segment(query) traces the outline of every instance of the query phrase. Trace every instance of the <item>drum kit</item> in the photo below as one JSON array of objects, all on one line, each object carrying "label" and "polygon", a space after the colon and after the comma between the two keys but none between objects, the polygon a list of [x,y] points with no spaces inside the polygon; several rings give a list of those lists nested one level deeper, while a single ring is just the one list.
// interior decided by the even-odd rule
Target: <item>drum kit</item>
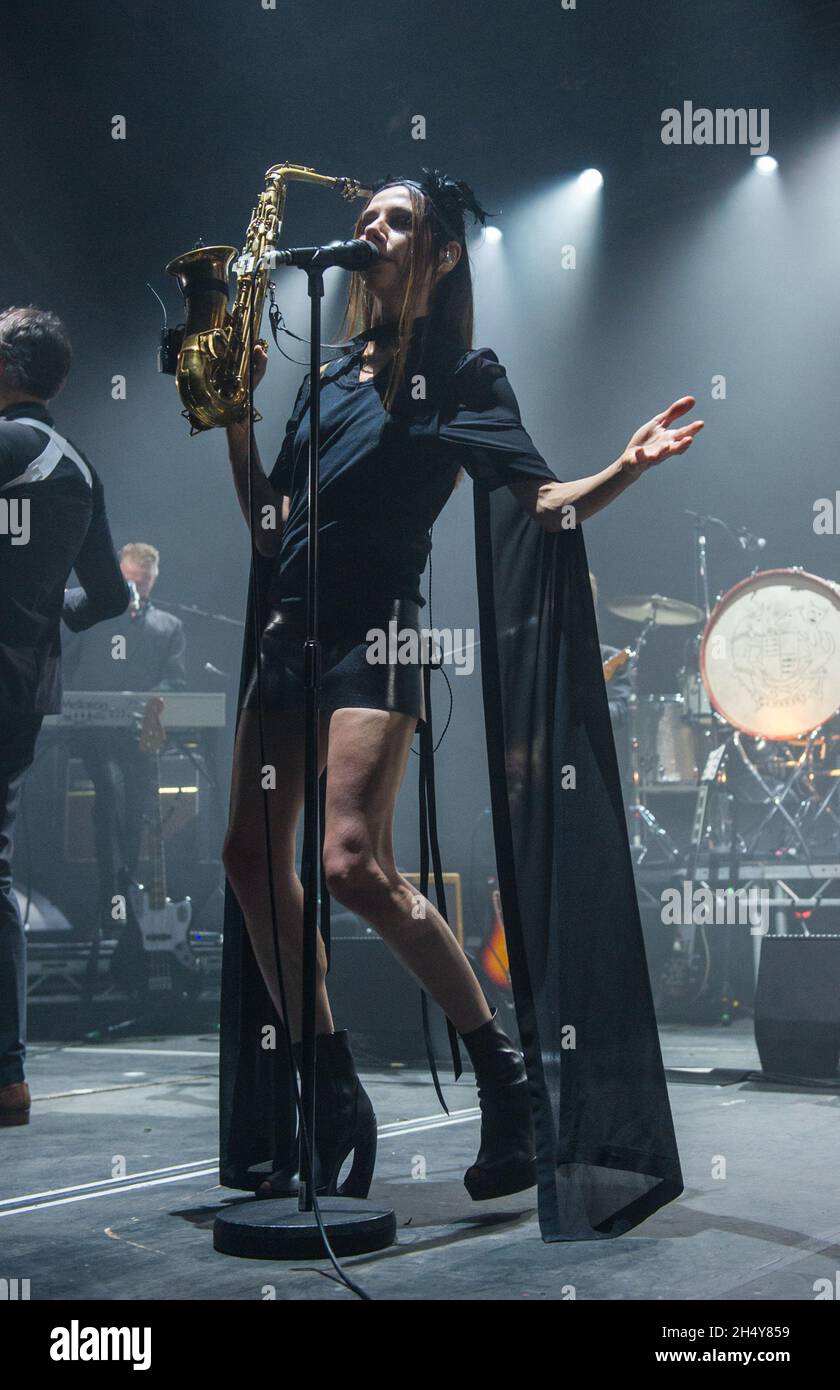
[{"label": "drum kit", "polygon": [[[815,854],[840,858],[840,717],[840,585],[797,568],[756,571],[723,594],[712,608],[709,602],[704,539],[698,526],[698,573],[706,607],[655,594],[623,596],[607,606],[617,616],[641,625],[640,635],[630,654],[629,759],[631,845],[637,866],[659,855],[674,866],[727,840],[740,857],[786,859],[810,864]],[[657,629],[672,626],[696,627],[698,636],[689,646],[692,656],[678,675],[678,691],[662,695],[638,695],[638,675],[648,640]],[[649,807],[651,793],[694,793],[696,800],[689,847],[680,845]],[[705,817],[712,791],[719,793],[711,822]]]}]

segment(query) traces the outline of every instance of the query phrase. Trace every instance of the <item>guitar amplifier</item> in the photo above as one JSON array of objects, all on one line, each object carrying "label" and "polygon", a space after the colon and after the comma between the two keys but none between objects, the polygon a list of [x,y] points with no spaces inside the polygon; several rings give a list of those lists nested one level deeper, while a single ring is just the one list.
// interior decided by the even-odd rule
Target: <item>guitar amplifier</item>
[{"label": "guitar amplifier", "polygon": [[[96,859],[94,824],[95,791],[81,759],[69,757],[66,763],[64,831],[64,857],[66,863],[92,863]],[[196,822],[200,811],[200,794],[195,767],[188,757],[173,753],[161,757],[160,799],[165,843],[172,841]],[[141,840],[140,861],[148,859],[145,829]]]},{"label": "guitar amplifier", "polygon": [[[459,873],[444,871],[442,875],[446,899],[446,904],[450,927],[463,949],[464,942],[463,907],[461,877]],[[420,877],[419,872],[408,872],[400,871],[403,877],[416,886],[419,893]],[[434,877],[430,869],[429,880],[429,900],[435,905]]]}]

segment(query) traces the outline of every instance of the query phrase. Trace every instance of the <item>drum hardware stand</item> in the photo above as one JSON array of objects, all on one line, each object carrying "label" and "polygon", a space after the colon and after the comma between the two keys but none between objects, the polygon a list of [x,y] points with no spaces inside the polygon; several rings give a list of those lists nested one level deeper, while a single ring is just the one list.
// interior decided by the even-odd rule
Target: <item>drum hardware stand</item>
[{"label": "drum hardware stand", "polygon": [[[707,837],[707,812],[709,799],[719,780],[732,740],[730,736],[709,754],[701,774],[693,820],[685,878],[691,884],[698,882],[713,892],[728,881],[737,885],[740,872],[741,850],[736,821],[736,811],[733,804],[729,851],[707,845],[708,863],[706,874],[698,876],[701,849]],[[682,970],[689,980],[697,948],[698,926],[692,923],[683,926],[675,936],[674,949],[684,958]],[[730,939],[727,935],[723,955],[723,976],[720,989],[720,1022],[724,1027],[732,1023],[732,1011],[729,1001]],[[696,1003],[706,991],[710,966],[708,940],[703,929],[703,945],[706,955],[706,963],[701,984],[692,1001]]]},{"label": "drum hardware stand", "polygon": [[638,711],[637,687],[639,662],[647,637],[656,624],[656,610],[644,624],[628,665],[628,675],[630,686],[629,709],[629,732],[631,783],[633,800],[627,809],[629,821],[631,853],[635,867],[640,867],[646,860],[651,849],[655,847],[661,849],[669,862],[679,862],[682,857],[681,850],[647,805],[641,779],[639,748]]},{"label": "drum hardware stand", "polygon": [[[676,863],[682,858],[681,851],[671,836],[644,801],[644,793],[634,781],[634,801],[627,809],[630,820],[630,846],[636,867],[640,867],[646,861],[649,851],[655,847],[662,849],[669,862]],[[631,718],[633,707],[631,702]]]},{"label": "drum hardware stand", "polygon": [[[738,827],[738,804],[735,796],[729,796],[730,808],[728,870],[727,878],[736,892],[740,884],[744,842]],[[720,990],[720,1024],[727,1027],[733,1022],[736,1006],[732,1001],[730,986],[730,977],[732,953],[732,933],[728,930],[725,935]],[[734,739],[734,735],[726,738],[720,749],[712,753],[707,763],[707,769],[711,765],[717,751],[721,751],[721,759],[715,764],[718,776]],[[709,850],[709,874],[719,875],[725,860],[723,854]]]},{"label": "drum hardware stand", "polygon": [[[694,882],[697,874],[700,852],[706,829],[708,800],[712,790],[719,778],[724,760],[731,740],[727,739],[709,754],[702,772],[698,789],[693,820],[686,877],[689,882]],[[710,850],[710,877],[712,855]],[[734,854],[734,842],[732,848]]]},{"label": "drum hardware stand", "polygon": [[[798,841],[807,865],[811,865],[811,851],[802,831],[803,817],[803,805],[807,813],[807,804],[800,800],[795,811],[790,812],[784,803],[790,799],[812,747],[823,727],[819,726],[807,736],[803,750],[787,780],[779,791],[775,792],[768,784],[744,747],[740,733],[736,731],[732,740],[745,767],[761,788],[769,804],[769,809],[758,827],[753,833],[751,842],[746,848],[746,854],[753,854],[764,830],[778,814],[782,816]],[[833,788],[826,803],[833,793]]]},{"label": "drum hardware stand", "polygon": [[[830,804],[840,789],[840,778],[834,778],[831,787],[818,806],[810,820],[809,828],[810,830],[825,813],[829,816],[837,829],[840,829],[840,818]],[[806,802],[802,819],[807,821],[810,805]]]}]

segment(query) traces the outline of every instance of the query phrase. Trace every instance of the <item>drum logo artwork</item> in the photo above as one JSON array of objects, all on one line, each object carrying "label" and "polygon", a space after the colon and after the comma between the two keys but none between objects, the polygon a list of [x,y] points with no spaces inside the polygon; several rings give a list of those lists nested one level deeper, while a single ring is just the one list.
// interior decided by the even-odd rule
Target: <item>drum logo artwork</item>
[{"label": "drum logo artwork", "polygon": [[829,662],[837,649],[834,639],[821,619],[827,616],[814,601],[805,598],[797,607],[788,608],[772,599],[763,603],[732,636],[732,657],[735,670],[760,709],[766,705],[800,705],[819,695],[827,673]]},{"label": "drum logo artwork", "polygon": [[744,732],[769,739],[783,739],[809,733],[831,718],[840,704],[840,593],[834,584],[802,572],[769,572],[751,578],[724,597],[710,620],[703,641],[703,677],[713,706],[728,722]]}]

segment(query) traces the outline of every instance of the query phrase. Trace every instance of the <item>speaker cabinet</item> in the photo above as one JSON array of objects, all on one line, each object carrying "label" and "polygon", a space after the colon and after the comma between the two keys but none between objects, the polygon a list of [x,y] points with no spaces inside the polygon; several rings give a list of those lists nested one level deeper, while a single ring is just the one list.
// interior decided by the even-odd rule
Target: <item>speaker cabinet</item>
[{"label": "speaker cabinet", "polygon": [[801,936],[767,936],[762,940],[755,1006],[755,1039],[763,1070],[774,1075],[820,1079],[836,1077],[840,1055],[840,934]]}]

